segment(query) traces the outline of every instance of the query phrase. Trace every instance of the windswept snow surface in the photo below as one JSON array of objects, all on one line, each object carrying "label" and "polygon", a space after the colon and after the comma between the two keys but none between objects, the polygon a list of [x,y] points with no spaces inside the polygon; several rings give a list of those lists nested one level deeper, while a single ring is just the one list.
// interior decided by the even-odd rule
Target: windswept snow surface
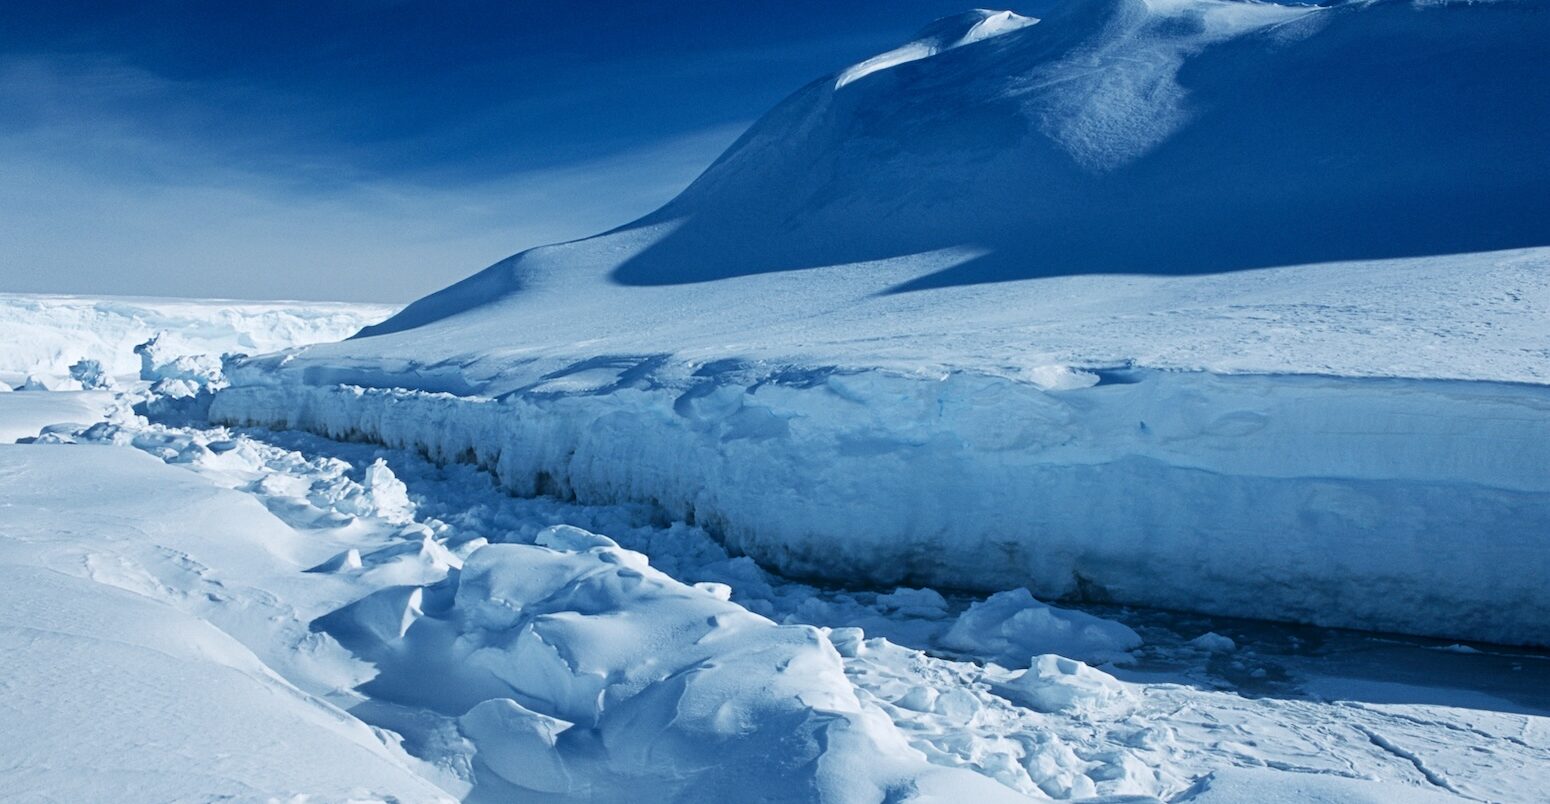
[{"label": "windswept snow surface", "polygon": [[[731,548],[792,576],[995,591],[1024,585],[1039,595],[1513,643],[1550,644],[1550,387],[1550,159],[1549,62],[1539,53],[1550,29],[1543,3],[1350,3],[1321,7],[1201,0],[1063,2],[1052,17],[844,81],[828,78],[801,90],[760,121],[677,200],[637,223],[588,240],[530,250],[415,304],[355,339],[241,362],[210,410],[217,419],[370,439],[491,467],[513,492],[563,494],[587,503],[643,502],[716,531]],[[920,41],[957,42],[993,16],[971,14],[937,24]]]},{"label": "windswept snow surface", "polygon": [[0,446],[0,657],[5,689],[0,730],[0,785],[9,801],[94,801],[284,800],[301,794],[323,800],[447,801],[450,797],[412,772],[368,726],[281,678],[266,660],[291,670],[293,679],[321,673],[335,686],[358,680],[366,669],[341,649],[311,634],[292,594],[309,550],[316,550],[247,495],[223,489],[135,450],[104,447],[70,449]]}]

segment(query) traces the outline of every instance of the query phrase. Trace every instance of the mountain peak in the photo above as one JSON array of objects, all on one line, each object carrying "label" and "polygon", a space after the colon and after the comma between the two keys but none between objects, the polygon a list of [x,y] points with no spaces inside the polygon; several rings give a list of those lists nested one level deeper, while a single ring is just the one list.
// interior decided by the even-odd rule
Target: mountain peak
[{"label": "mountain peak", "polygon": [[978,42],[1035,24],[1039,19],[1024,16],[1005,10],[975,9],[938,19],[921,30],[911,42],[858,63],[840,72],[835,81],[834,88],[839,89],[863,77],[906,63],[931,57],[938,53]]}]

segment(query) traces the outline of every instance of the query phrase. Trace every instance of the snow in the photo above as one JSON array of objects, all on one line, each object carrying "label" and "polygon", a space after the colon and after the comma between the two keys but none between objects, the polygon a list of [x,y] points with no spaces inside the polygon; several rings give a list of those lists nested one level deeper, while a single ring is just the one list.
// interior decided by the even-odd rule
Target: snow
[{"label": "snow", "polygon": [[[1368,667],[1358,663],[1365,640],[1303,631],[1320,648],[1287,653],[1237,621],[1177,623],[1175,637],[1146,619],[1123,624],[1006,593],[985,601],[925,588],[826,590],[780,578],[726,552],[703,527],[662,520],[648,505],[584,506],[552,498],[506,497],[488,475],[467,464],[438,465],[415,453],[299,434],[162,424],[122,415],[115,422],[54,430],[48,441],[116,446],[13,446],[24,482],[0,482],[0,505],[31,494],[40,515],[11,518],[39,555],[78,556],[96,580],[124,588],[228,635],[284,682],[367,723],[390,760],[459,799],[545,796],[555,799],[688,799],[770,773],[769,755],[825,758],[761,786],[772,800],[809,800],[821,784],[839,801],[905,780],[918,799],[1117,796],[1172,799],[1208,784],[1227,785],[1238,768],[1265,768],[1262,789],[1333,790],[1350,799],[1419,800],[1430,788],[1488,800],[1528,801],[1550,759],[1544,657],[1531,653],[1458,653],[1381,638],[1385,653]],[[257,746],[312,745],[312,722],[276,722],[266,714],[245,727]],[[1119,640],[1114,662],[1089,665],[1058,655],[1081,630]],[[1230,668],[1189,642],[1207,629],[1239,643]],[[126,700],[125,714],[157,725],[162,697]],[[216,790],[214,784],[169,771],[165,789]],[[962,621],[980,642],[964,651],[943,644]],[[987,659],[1002,639],[1027,655],[1003,665]],[[662,698],[685,703],[708,695],[717,710],[666,708]],[[343,764],[319,796],[354,785]],[[191,696],[170,708],[212,706],[191,682]],[[215,763],[190,744],[191,767]],[[1036,629],[1007,627],[1023,611]],[[370,778],[382,794],[395,772]],[[807,726],[827,729],[822,750]],[[148,733],[138,721],[117,734]]]},{"label": "snow", "polygon": [[[210,408],[215,419],[373,440],[490,467],[515,494],[556,493],[588,504],[653,503],[666,517],[705,524],[733,549],[785,574],[837,582],[997,591],[1025,587],[1041,599],[1082,599],[1506,643],[1547,644],[1550,508],[1550,373],[1550,217],[1547,164],[1531,156],[1550,132],[1541,44],[1548,18],[1528,3],[1349,3],[1323,7],[1193,0],[1063,3],[1048,16],[920,59],[858,65],[865,77],[812,83],[771,111],[676,200],[636,223],[590,239],[526,251],[417,303],[353,339],[238,362]],[[983,13],[945,20],[917,42],[958,41]]]},{"label": "snow", "polygon": [[1044,652],[1090,661],[1112,661],[1139,646],[1142,640],[1133,630],[1121,624],[1074,611],[1065,611],[1038,601],[1024,588],[995,594],[974,604],[957,619],[941,641],[945,647],[1010,666],[1027,665],[1029,656]]},{"label": "snow", "polygon": [[[0,604],[0,659],[6,684],[6,717],[0,731],[6,794],[19,800],[98,800],[106,793],[133,800],[283,799],[302,794],[324,799],[446,800],[450,798],[409,770],[372,729],[278,676],[239,640],[209,622],[251,617],[242,607],[261,606],[297,639],[307,628],[284,604],[246,595],[232,571],[281,565],[295,535],[248,496],[222,489],[134,450],[107,448],[54,449],[0,446]],[[232,559],[250,553],[248,567]]]},{"label": "snow", "polygon": [[0,444],[14,443],[19,439],[37,437],[46,426],[62,423],[90,424],[107,417],[115,405],[114,395],[107,391],[16,391],[8,393],[0,393]]},{"label": "snow", "polygon": [[938,53],[971,44],[1036,23],[1036,19],[1019,15],[1009,11],[994,12],[982,9],[976,9],[958,16],[945,18],[925,29],[916,40],[884,53],[870,58],[841,72],[833,84],[836,90],[863,77],[910,62],[933,56]]},{"label": "snow", "polygon": [[1030,668],[1009,681],[1001,689],[1003,694],[1035,711],[1046,713],[1066,713],[1090,718],[1134,709],[1134,698],[1117,679],[1080,661],[1046,653],[1035,658]]},{"label": "snow", "polygon": [[217,359],[224,352],[257,354],[306,343],[338,340],[390,315],[395,308],[384,305],[300,302],[263,302],[159,298],[57,296],[0,294],[0,342],[7,345],[0,353],[0,378],[20,377],[30,373],[67,378],[71,364],[83,359],[97,361],[109,375],[133,374],[141,365],[132,348],[163,331],[167,346],[184,355],[205,354]]},{"label": "snow", "polygon": [[[1335,778],[1319,775],[1278,774],[1270,771],[1245,768],[1214,772],[1176,801],[1194,804],[1229,804],[1253,800],[1262,804],[1383,804],[1394,801],[1394,791],[1364,780]],[[1459,799],[1442,793],[1422,791],[1406,791],[1402,800],[1415,803],[1455,801]]]},{"label": "snow", "polygon": [[1550,130],[1541,47],[1550,21],[1533,3],[1359,2],[1314,7],[1199,0],[1097,0],[1059,5],[1043,20],[981,10],[937,22],[910,43],[807,86],[771,112],[672,204],[616,232],[522,253],[401,311],[342,305],[0,296],[0,380],[0,442],[0,482],[0,665],[9,717],[0,718],[0,789],[31,797],[189,799],[964,801],[1534,801],[1550,782],[1550,659],[1550,627],[1550,347],[1550,166],[1532,155]]},{"label": "snow", "polygon": [[[740,607],[673,580],[651,568],[645,557],[572,527],[539,532],[534,545],[487,545],[472,552],[459,575],[451,608],[440,622],[417,618],[399,633],[377,631],[373,636],[404,645],[379,659],[379,684],[393,684],[392,676],[440,677],[447,686],[435,706],[461,711],[460,727],[476,746],[476,771],[487,770],[515,791],[598,801],[734,799],[751,787],[766,791],[803,790],[824,801],[935,800],[917,791],[933,777],[956,794],[1009,802],[1020,798],[976,775],[930,767],[876,708],[863,708],[846,679],[839,656],[815,628],[776,625]],[[468,690],[474,695],[460,700],[452,690]],[[438,655],[438,646],[450,646],[451,656]],[[398,695],[414,695],[406,681]]]}]

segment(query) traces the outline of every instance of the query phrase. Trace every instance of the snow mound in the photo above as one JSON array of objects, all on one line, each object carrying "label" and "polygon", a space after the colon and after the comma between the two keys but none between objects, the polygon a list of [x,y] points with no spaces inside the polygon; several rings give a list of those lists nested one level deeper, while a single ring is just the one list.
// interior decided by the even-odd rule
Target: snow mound
[{"label": "snow mound", "polygon": [[1017,666],[1026,662],[1030,655],[1057,654],[1087,661],[1112,661],[1141,644],[1140,636],[1126,625],[1080,612],[1060,609],[1035,600],[1027,589],[1015,589],[993,595],[974,604],[956,620],[941,642],[943,646],[994,661],[1005,666]]},{"label": "snow mound", "polygon": [[[443,711],[461,712],[457,727],[474,745],[476,783],[490,794],[584,801],[680,801],[737,800],[753,788],[767,801],[931,801],[932,789],[994,802],[1025,800],[1008,789],[971,772],[930,766],[878,709],[860,703],[833,646],[813,627],[776,625],[714,594],[675,581],[607,538],[566,525],[540,531],[534,544],[492,544],[475,549],[447,586],[389,587],[323,620],[322,627],[377,663],[383,674],[372,684],[380,695],[409,704],[430,699]],[[435,677],[435,690],[424,689],[422,679]]]}]

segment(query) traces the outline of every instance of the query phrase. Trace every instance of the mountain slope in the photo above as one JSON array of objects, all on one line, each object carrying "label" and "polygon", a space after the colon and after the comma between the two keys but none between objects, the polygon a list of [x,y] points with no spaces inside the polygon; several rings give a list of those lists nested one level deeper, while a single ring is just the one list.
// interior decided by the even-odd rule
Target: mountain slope
[{"label": "mountain slope", "polygon": [[[807,86],[762,118],[680,197],[625,230],[651,231],[639,251],[576,255],[590,268],[601,262],[622,285],[660,285],[900,257],[947,248],[968,249],[976,258],[900,282],[893,290],[1085,273],[1192,274],[1303,263],[1474,252],[1550,244],[1550,161],[1541,154],[1550,128],[1550,63],[1539,54],[1550,28],[1550,11],[1540,2],[1416,3],[1382,0],[1318,7],[1210,0],[1092,0],[1063,3],[1047,19],[1012,22],[980,11],[937,22],[912,43]],[[453,293],[439,294],[371,333],[392,331],[490,300],[520,285],[531,272],[518,260]]]},{"label": "mountain slope", "polygon": [[1550,644],[1543,618],[1550,572],[1550,467],[1538,446],[1550,439],[1550,176],[1545,3],[1364,2],[1316,8],[1211,0],[1069,2],[1038,23],[981,11],[937,22],[919,40],[803,88],[759,122],[678,199],[637,223],[593,238],[527,251],[417,303],[354,339],[241,362],[211,409],[215,418],[379,440],[489,467],[512,492],[655,504],[665,515],[710,526],[729,546],[785,573],[835,581],[996,589],[1449,637]]}]

